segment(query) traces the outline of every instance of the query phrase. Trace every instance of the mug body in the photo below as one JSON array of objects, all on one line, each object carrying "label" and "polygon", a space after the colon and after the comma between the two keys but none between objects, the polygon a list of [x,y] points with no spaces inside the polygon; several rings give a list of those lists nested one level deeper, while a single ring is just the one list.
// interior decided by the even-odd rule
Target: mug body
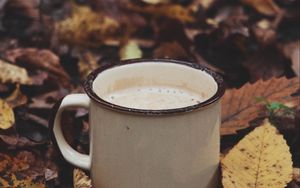
[{"label": "mug body", "polygon": [[[200,66],[183,62],[164,60],[158,62],[142,60],[141,62],[136,61],[120,66],[100,69],[91,73],[84,85],[85,90],[91,100],[89,109],[90,113],[91,141],[90,148],[92,185],[98,188],[185,188],[216,188],[219,160],[220,137],[219,133],[221,110],[219,98],[224,94],[224,87],[220,78],[214,73],[207,69]],[[173,109],[154,110],[129,108],[116,105],[103,100],[103,96],[110,92],[130,87],[148,86],[151,85],[165,85],[189,89],[202,95],[206,100],[196,105]]]},{"label": "mug body", "polygon": [[93,185],[100,188],[181,188],[185,187],[192,188],[211,188],[216,187],[219,161],[219,151],[220,137],[219,133],[220,117],[220,103],[218,102],[202,109],[187,113],[175,115],[161,116],[134,115],[114,111],[104,108],[95,102],[92,102],[90,109],[91,139],[91,154],[92,158],[91,169],[91,174]]}]

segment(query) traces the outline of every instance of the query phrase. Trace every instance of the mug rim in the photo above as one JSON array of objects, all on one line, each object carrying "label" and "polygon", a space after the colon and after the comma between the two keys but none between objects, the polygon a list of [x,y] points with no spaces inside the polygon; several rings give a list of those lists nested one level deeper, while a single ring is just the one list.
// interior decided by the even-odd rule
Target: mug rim
[{"label": "mug rim", "polygon": [[[145,59],[139,58],[141,59],[136,59],[122,60],[117,64],[112,63],[98,68],[94,70],[88,75],[86,79],[83,83],[83,87],[87,95],[95,102],[110,110],[139,115],[151,115],[149,116],[158,115],[166,115],[179,114],[193,111],[197,109],[201,109],[218,101],[224,95],[225,91],[225,85],[223,80],[221,76],[215,72],[208,68],[202,65],[194,63],[184,61],[169,59]],[[203,71],[210,75],[213,78],[217,85],[217,90],[215,94],[208,99],[200,103],[193,105],[183,107],[179,108],[167,109],[152,110],[148,109],[139,109],[126,107],[117,105],[104,100],[96,94],[93,90],[93,83],[97,76],[102,72],[109,69],[117,67],[124,66],[132,64],[143,63],[142,62],[149,63],[153,62],[154,63],[171,63],[183,65],[196,69]]]}]

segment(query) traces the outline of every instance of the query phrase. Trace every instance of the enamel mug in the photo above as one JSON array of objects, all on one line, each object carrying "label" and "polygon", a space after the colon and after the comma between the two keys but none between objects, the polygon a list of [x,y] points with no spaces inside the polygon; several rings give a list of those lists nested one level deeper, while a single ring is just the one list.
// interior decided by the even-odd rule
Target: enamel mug
[{"label": "enamel mug", "polygon": [[[217,186],[218,176],[220,141],[220,135],[219,130],[221,118],[221,106],[220,99],[225,92],[223,81],[217,74],[206,68],[197,64],[172,60],[159,59],[145,60],[141,59],[125,61],[117,65],[102,67],[92,72],[87,78],[84,84],[85,94],[71,94],[64,97],[56,106],[53,118],[50,122],[56,142],[63,156],[67,161],[76,166],[91,172],[92,186],[98,188],[213,188]],[[113,104],[103,100],[102,96],[108,92],[128,87],[158,84],[189,88],[208,99],[195,105],[172,109],[153,110],[129,108]],[[88,109],[89,113],[90,135],[90,151],[89,155],[80,154],[68,145],[62,133],[61,124],[61,114],[66,108],[83,107]]]}]

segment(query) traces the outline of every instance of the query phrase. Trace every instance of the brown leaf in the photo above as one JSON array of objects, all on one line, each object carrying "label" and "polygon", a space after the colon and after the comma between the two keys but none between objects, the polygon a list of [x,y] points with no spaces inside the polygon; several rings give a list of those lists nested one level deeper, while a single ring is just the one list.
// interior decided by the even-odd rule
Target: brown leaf
[{"label": "brown leaf", "polygon": [[28,68],[29,70],[33,68],[42,70],[47,71],[58,77],[59,77],[62,82],[69,82],[70,78],[63,68],[60,64],[60,60],[59,57],[49,50],[45,49],[43,50],[32,48],[18,48],[20,49],[15,49],[7,51],[5,55],[10,61],[17,63],[24,67]]},{"label": "brown leaf", "polygon": [[273,0],[242,0],[242,2],[252,7],[258,11],[260,13],[269,16],[273,16],[283,11],[278,6]]},{"label": "brown leaf", "polygon": [[283,54],[281,54],[279,50],[273,47],[269,47],[258,50],[250,56],[248,57],[246,61],[242,62],[244,66],[248,71],[250,76],[250,82],[254,82],[260,79],[266,80],[275,77],[280,77],[285,75],[285,69],[286,65],[285,62],[285,58]]},{"label": "brown leaf", "polygon": [[4,100],[13,108],[26,104],[28,100],[26,95],[22,94],[20,90],[20,85],[18,84],[15,89],[10,96],[9,96]]},{"label": "brown leaf", "polygon": [[68,91],[61,88],[60,89],[52,91],[36,96],[32,98],[31,97],[31,101],[28,106],[30,108],[42,108],[51,109],[56,101],[57,101],[64,96],[68,94]]},{"label": "brown leaf", "polygon": [[91,181],[87,175],[82,171],[78,169],[74,169],[73,174],[74,188],[89,188],[93,187],[91,185]]},{"label": "brown leaf", "polygon": [[208,18],[206,21],[209,25],[213,26],[213,27],[221,29],[221,30],[223,34],[223,38],[226,38],[232,35],[237,34],[244,35],[242,36],[248,37],[250,36],[248,27],[246,27],[246,24],[249,18],[249,16],[245,13],[244,8],[245,7],[239,6],[226,6],[219,9],[216,15],[213,19]]},{"label": "brown leaf", "polygon": [[168,58],[180,60],[189,60],[193,59],[191,57],[192,55],[187,52],[178,42],[174,41],[172,42],[167,42],[161,43],[159,47],[154,50],[153,57],[156,58]]},{"label": "brown leaf", "polygon": [[50,36],[53,30],[53,23],[52,19],[48,16],[40,12],[40,5],[42,1],[38,0],[25,0],[27,1],[19,0],[9,0],[6,4],[3,11],[3,19],[5,20],[2,25],[7,33],[10,35],[19,37],[25,41],[30,44],[38,45],[38,44],[42,45],[49,44],[51,38]]},{"label": "brown leaf", "polygon": [[287,58],[291,59],[292,64],[292,68],[294,72],[297,76],[300,76],[300,45],[300,41],[295,41],[297,42],[292,42],[284,45],[283,47],[283,51],[286,57],[289,57]]},{"label": "brown leaf", "polygon": [[300,183],[300,168],[294,168],[293,171],[293,178],[296,182]]},{"label": "brown leaf", "polygon": [[216,1],[214,0],[194,0],[193,2],[194,6],[197,5],[201,5],[205,10],[211,7],[211,5]]},{"label": "brown leaf", "polygon": [[0,139],[4,144],[6,148],[10,149],[14,149],[30,147],[43,144],[45,143],[40,143],[34,142],[25,137],[23,137],[19,135],[1,135],[0,133]]},{"label": "brown leaf", "polygon": [[282,135],[279,134],[277,129],[266,120],[265,121],[262,126],[258,127],[247,135],[232,149],[229,152],[221,161],[222,169],[222,181],[224,188],[241,187],[264,188],[284,188],[292,179],[292,173],[293,169],[292,164],[291,154],[288,146]]},{"label": "brown leaf", "polygon": [[253,26],[253,30],[256,37],[258,41],[259,42],[264,45],[268,45],[275,41],[276,39],[277,33],[276,35],[276,30],[272,27],[272,23],[269,21],[265,19],[263,19],[256,23],[257,24]]},{"label": "brown leaf", "polygon": [[1,71],[0,78],[0,82],[3,83],[14,83],[27,84],[31,84],[31,79],[30,79],[26,70],[27,69],[22,68],[12,64],[6,62],[0,59],[0,73]]},{"label": "brown leaf", "polygon": [[43,162],[41,157],[39,157],[32,153],[28,151],[21,151],[14,155],[4,153],[0,153],[0,186],[6,188],[11,187],[34,188],[43,188],[45,187]]},{"label": "brown leaf", "polygon": [[253,84],[245,84],[241,89],[235,89],[227,90],[223,98],[222,105],[222,119],[221,134],[224,135],[236,134],[236,131],[243,129],[249,126],[248,122],[258,117],[263,111],[260,104],[255,103],[255,97],[264,97],[270,101],[275,101],[285,103],[289,103],[294,106],[299,105],[300,96],[295,94],[299,88],[299,77],[291,79],[287,79],[283,77],[281,78],[273,78],[269,80],[265,81],[260,80]]},{"label": "brown leaf", "polygon": [[0,129],[7,129],[11,127],[12,127],[15,122],[15,120],[14,113],[12,109],[7,102],[6,102],[1,99],[0,100]]}]

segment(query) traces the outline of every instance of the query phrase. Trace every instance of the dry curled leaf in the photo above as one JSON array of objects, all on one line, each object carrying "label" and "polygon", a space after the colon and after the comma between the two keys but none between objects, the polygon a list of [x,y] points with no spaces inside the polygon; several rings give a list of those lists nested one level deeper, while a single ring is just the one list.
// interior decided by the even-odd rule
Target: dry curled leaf
[{"label": "dry curled leaf", "polygon": [[1,71],[0,78],[0,82],[3,83],[14,83],[27,84],[31,84],[31,80],[27,73],[26,69],[22,68],[12,64],[6,62],[0,59],[0,73]]},{"label": "dry curled leaf", "polygon": [[236,131],[248,127],[248,122],[258,117],[263,110],[260,104],[255,103],[255,97],[263,97],[269,101],[275,101],[283,103],[288,103],[293,106],[299,105],[300,96],[293,93],[296,93],[300,86],[299,77],[288,79],[283,77],[281,78],[273,78],[266,81],[260,80],[253,84],[246,84],[239,89],[235,89],[227,90],[223,98],[222,103],[222,121],[221,134],[224,135],[236,134]]},{"label": "dry curled leaf", "polygon": [[89,188],[93,187],[91,185],[91,181],[87,175],[82,171],[78,169],[74,169],[73,174],[74,188]]},{"label": "dry curled leaf", "polygon": [[0,129],[7,129],[11,127],[12,127],[15,122],[15,120],[14,113],[12,109],[4,100],[0,99]]},{"label": "dry curled leaf", "polygon": [[242,0],[242,2],[252,7],[258,11],[259,13],[270,16],[273,16],[281,12],[282,11],[278,6],[273,0]]},{"label": "dry curled leaf", "polygon": [[264,188],[284,188],[292,179],[292,175],[293,171],[291,155],[287,144],[282,135],[277,132],[279,131],[266,120],[265,121],[262,126],[258,127],[253,131],[247,135],[232,149],[229,152],[221,161],[222,169],[222,181],[224,188],[241,187]]},{"label": "dry curled leaf", "polygon": [[142,56],[142,52],[137,43],[138,42],[136,42],[132,40],[131,40],[127,42],[126,45],[123,46],[120,50],[120,58],[123,60],[130,59],[141,58]]}]

